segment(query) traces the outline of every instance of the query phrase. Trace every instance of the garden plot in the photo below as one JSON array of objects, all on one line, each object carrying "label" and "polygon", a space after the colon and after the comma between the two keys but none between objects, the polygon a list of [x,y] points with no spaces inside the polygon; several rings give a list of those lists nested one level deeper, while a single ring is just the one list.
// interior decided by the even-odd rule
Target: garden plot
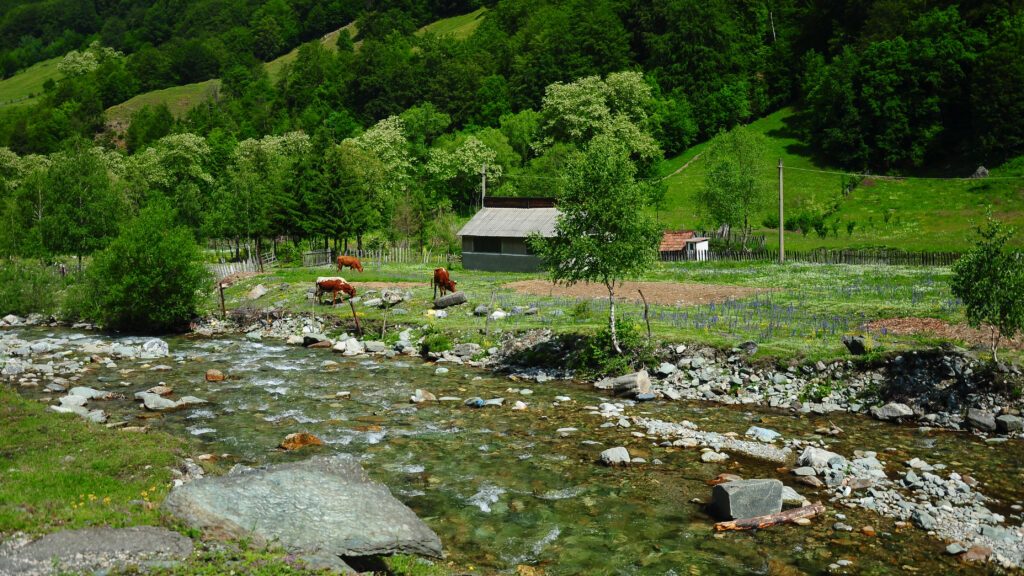
[{"label": "garden plot", "polygon": [[[749,287],[711,284],[656,282],[627,282],[620,283],[616,291],[617,298],[637,302],[642,302],[639,291],[642,291],[649,304],[674,305],[696,305],[718,303],[744,298],[768,291],[764,289]],[[603,284],[579,283],[571,286],[557,285],[547,281],[539,280],[524,280],[510,283],[505,286],[520,293],[551,297],[607,299],[608,291]]]}]

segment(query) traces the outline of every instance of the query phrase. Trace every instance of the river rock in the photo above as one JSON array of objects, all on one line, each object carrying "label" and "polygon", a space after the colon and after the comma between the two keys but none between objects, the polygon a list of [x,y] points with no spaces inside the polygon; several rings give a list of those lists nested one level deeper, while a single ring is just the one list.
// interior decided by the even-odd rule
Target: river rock
[{"label": "river rock", "polygon": [[316,333],[309,333],[302,336],[301,344],[305,347],[309,347],[324,342],[328,342],[330,341],[325,335]]},{"label": "river rock", "polygon": [[436,396],[430,392],[422,389],[416,389],[414,394],[411,396],[410,401],[417,404],[437,400]]},{"label": "river rock", "polygon": [[485,305],[481,304],[474,308],[473,313],[476,316],[487,316],[490,312],[489,308]]},{"label": "river rock", "polygon": [[631,461],[631,457],[627,449],[624,447],[619,446],[602,451],[600,456],[602,463],[608,466],[617,466],[628,465]]},{"label": "river rock", "polygon": [[323,446],[323,441],[314,435],[306,432],[300,432],[287,435],[282,442],[279,447],[285,450],[297,450],[309,446]]},{"label": "river rock", "polygon": [[880,407],[871,407],[870,411],[873,417],[879,420],[888,421],[897,421],[906,418],[912,417],[914,414],[913,410],[905,404],[892,402]]},{"label": "river rock", "polygon": [[656,370],[656,374],[660,377],[664,378],[676,372],[678,369],[675,365],[668,362],[662,362]]},{"label": "river rock", "polygon": [[81,397],[87,400],[97,399],[101,400],[105,400],[113,398],[114,394],[97,390],[87,387],[74,387],[68,392],[69,396],[74,396]]},{"label": "river rock", "polygon": [[142,401],[145,408],[152,411],[164,411],[176,409],[178,407],[176,402],[153,393],[148,392],[139,392],[135,394],[135,398]]},{"label": "river rock", "polygon": [[258,284],[250,290],[247,294],[247,298],[250,300],[256,300],[260,298],[266,294],[269,290],[262,284]]},{"label": "river rock", "polygon": [[769,443],[781,437],[781,434],[773,430],[768,429],[755,426],[751,426],[745,433],[745,436],[752,437],[757,440],[762,442]]},{"label": "river rock", "polygon": [[162,384],[149,388],[146,392],[147,392],[161,396],[168,396],[172,394],[173,390],[172,388]]},{"label": "river rock", "polygon": [[482,351],[482,347],[476,343],[469,342],[467,343],[459,343],[452,347],[451,353],[461,358],[466,359],[474,357]]},{"label": "river rock", "polygon": [[650,378],[646,370],[640,371],[613,378],[606,378],[594,384],[595,388],[601,390],[609,390],[618,395],[633,396],[640,394],[651,393],[651,383]]},{"label": "river rock", "polygon": [[301,462],[281,464],[234,476],[208,477],[174,488],[164,502],[165,509],[191,526],[221,537],[253,540],[258,547],[276,543],[292,553],[350,556],[398,554],[418,554],[441,558],[442,548],[439,537],[407,507],[392,496],[387,487],[370,479],[361,467],[357,458],[345,453],[327,457],[317,457]]},{"label": "river rock", "polygon": [[217,382],[222,381],[226,378],[223,372],[217,369],[208,369],[205,374],[205,380],[209,382]]},{"label": "river rock", "polygon": [[918,527],[924,530],[932,530],[935,528],[936,522],[932,516],[923,510],[916,510],[912,513],[911,518],[912,522]]},{"label": "river rock", "polygon": [[1024,422],[1020,417],[1007,414],[998,416],[995,420],[996,426],[999,433],[1006,434],[1014,432],[1020,432],[1024,427]]},{"label": "river rock", "polygon": [[714,486],[712,490],[711,512],[717,517],[726,520],[747,518],[780,512],[783,504],[783,485],[781,481],[774,479],[751,479],[724,483]]},{"label": "river rock", "polygon": [[782,497],[783,505],[788,506],[803,506],[808,502],[807,499],[802,496],[794,489],[788,486],[783,486],[782,493]]},{"label": "river rock", "polygon": [[384,352],[387,347],[383,342],[377,341],[367,341],[363,343],[363,345],[366,351],[370,353],[379,353]]},{"label": "river rock", "polygon": [[154,567],[185,560],[193,551],[192,539],[165,528],[146,526],[136,526],[117,529],[104,527],[56,532],[24,545],[0,548],[0,575],[25,575],[79,573],[105,573],[113,568],[133,566]]},{"label": "river rock", "polygon": [[142,353],[139,357],[149,359],[165,357],[169,355],[169,347],[166,342],[157,338],[146,341],[142,346]]},{"label": "river rock", "polygon": [[966,420],[971,427],[981,431],[989,432],[993,432],[997,430],[996,420],[993,413],[979,409],[972,408],[967,411]]},{"label": "river rock", "polygon": [[842,466],[846,464],[846,460],[843,456],[827,450],[811,446],[807,446],[798,458],[796,463],[800,466],[808,466],[818,471],[834,466]]}]

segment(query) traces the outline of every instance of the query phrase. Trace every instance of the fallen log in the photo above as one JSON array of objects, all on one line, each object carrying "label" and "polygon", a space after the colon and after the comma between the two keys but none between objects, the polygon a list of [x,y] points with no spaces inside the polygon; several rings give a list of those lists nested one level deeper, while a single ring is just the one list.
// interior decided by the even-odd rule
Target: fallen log
[{"label": "fallen log", "polygon": [[463,291],[457,291],[435,299],[434,304],[434,309],[441,309],[456,305],[462,304],[467,302],[467,297]]},{"label": "fallen log", "polygon": [[767,528],[772,526],[789,523],[797,523],[797,521],[812,518],[825,512],[825,508],[821,502],[772,514],[748,518],[715,523],[715,531],[736,531]]}]

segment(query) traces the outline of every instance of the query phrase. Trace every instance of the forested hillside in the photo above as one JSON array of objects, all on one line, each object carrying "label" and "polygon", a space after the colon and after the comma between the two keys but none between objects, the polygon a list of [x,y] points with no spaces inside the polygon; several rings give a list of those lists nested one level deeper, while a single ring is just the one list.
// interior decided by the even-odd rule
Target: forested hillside
[{"label": "forested hillside", "polygon": [[[31,102],[0,107],[0,145],[8,148],[1,168],[9,252],[47,253],[43,194],[73,173],[95,175],[118,200],[119,212],[130,216],[153,195],[171,197],[198,237],[374,238],[449,244],[456,214],[468,212],[479,197],[480,174],[486,164],[489,194],[550,195],[567,159],[598,133],[612,133],[630,148],[642,177],[655,178],[659,163],[720,132],[792,105],[797,114],[787,121],[787,138],[798,138],[818,165],[893,174],[926,172],[936,175],[966,162],[993,166],[1024,152],[1024,14],[1021,1],[943,2],[871,0],[836,2],[690,0],[502,1],[227,0],[102,2],[0,0],[0,66],[11,82],[35,62],[59,56],[58,73]],[[121,131],[108,129],[105,111],[130,99],[133,104],[119,107]],[[348,25],[332,43],[319,42],[321,35]],[[664,203],[665,188],[654,187],[652,201]]]}]

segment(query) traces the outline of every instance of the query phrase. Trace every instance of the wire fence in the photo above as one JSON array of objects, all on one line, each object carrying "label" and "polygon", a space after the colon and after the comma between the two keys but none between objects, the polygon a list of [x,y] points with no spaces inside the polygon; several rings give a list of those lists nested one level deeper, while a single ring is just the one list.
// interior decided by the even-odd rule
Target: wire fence
[{"label": "wire fence", "polygon": [[[371,250],[349,250],[338,253],[337,255],[353,256],[358,258],[363,265],[378,269],[387,264],[414,264],[448,266],[461,261],[461,255],[448,252],[435,252],[428,250],[415,250],[410,248],[394,247],[389,249]],[[336,259],[335,253],[330,250],[317,250],[303,253],[303,267],[329,267],[334,266]]]},{"label": "wire fence", "polygon": [[[786,250],[785,261],[825,264],[927,266],[948,267],[955,263],[963,254],[954,252],[913,252],[883,249],[875,250],[834,250],[821,249],[809,251],[800,251]],[[779,251],[774,249],[736,250],[710,249],[706,251],[693,251],[661,252],[661,260],[668,262],[708,261],[779,261]]]}]

